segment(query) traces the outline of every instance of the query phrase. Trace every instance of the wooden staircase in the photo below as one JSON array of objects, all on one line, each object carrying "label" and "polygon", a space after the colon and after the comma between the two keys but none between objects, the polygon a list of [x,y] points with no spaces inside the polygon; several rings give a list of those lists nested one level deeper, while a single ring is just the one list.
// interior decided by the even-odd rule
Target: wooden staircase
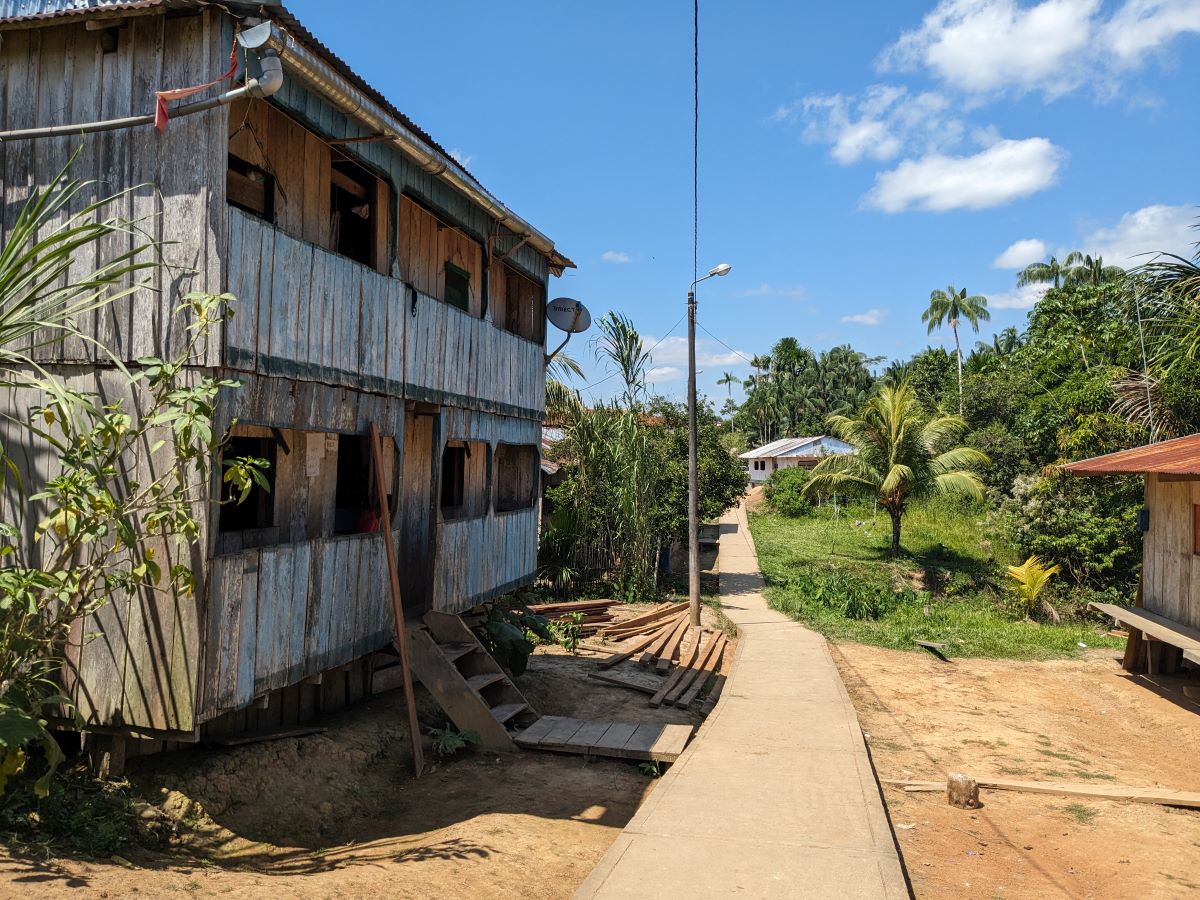
[{"label": "wooden staircase", "polygon": [[459,731],[474,731],[480,736],[482,746],[491,750],[514,752],[518,749],[508,729],[521,730],[534,722],[538,716],[493,657],[485,650],[469,627],[457,616],[430,611],[423,619],[423,625],[409,630],[410,662],[413,673],[434,697]]}]

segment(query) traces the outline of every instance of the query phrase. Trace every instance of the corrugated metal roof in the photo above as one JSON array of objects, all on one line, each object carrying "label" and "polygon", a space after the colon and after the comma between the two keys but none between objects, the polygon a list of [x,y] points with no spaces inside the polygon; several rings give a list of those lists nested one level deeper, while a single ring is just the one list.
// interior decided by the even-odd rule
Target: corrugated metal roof
[{"label": "corrugated metal roof", "polygon": [[1134,474],[1153,473],[1187,475],[1200,475],[1200,434],[1194,434],[1185,437],[1129,449],[1064,465],[1062,468],[1079,475]]},{"label": "corrugated metal roof", "polygon": [[[199,0],[0,0],[0,22],[11,23],[46,20],[101,12],[118,13],[163,7],[187,9],[210,5]],[[281,0],[225,0],[219,5],[241,11],[255,11],[262,7],[279,8]]]},{"label": "corrugated metal roof", "polygon": [[812,436],[808,437],[786,438],[777,440],[750,451],[740,454],[740,458],[748,459],[777,457],[791,453],[813,443],[821,440],[824,436]]},{"label": "corrugated metal roof", "polygon": [[170,0],[0,0],[0,21],[13,22],[45,20],[63,17],[85,15],[91,12],[137,10],[167,5]]}]

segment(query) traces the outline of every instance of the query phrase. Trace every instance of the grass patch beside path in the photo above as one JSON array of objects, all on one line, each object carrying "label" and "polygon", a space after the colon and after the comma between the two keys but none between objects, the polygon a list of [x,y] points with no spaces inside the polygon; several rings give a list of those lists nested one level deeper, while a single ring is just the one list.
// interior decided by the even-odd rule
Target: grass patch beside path
[{"label": "grass patch beside path", "polygon": [[844,507],[836,518],[828,506],[817,509],[809,516],[790,520],[770,513],[751,515],[750,522],[767,588],[766,599],[774,607],[831,638],[905,650],[917,650],[915,639],[944,643],[946,656],[1039,659],[1078,655],[1080,641],[1091,647],[1121,647],[1122,641],[1105,636],[1100,624],[1082,620],[1056,625],[1030,622],[1017,617],[1007,608],[1002,574],[1012,555],[1010,548],[994,545],[984,537],[984,509],[968,504],[933,503],[913,508],[905,518],[903,540],[906,555],[895,561],[889,558],[890,524],[885,514],[873,518],[871,505]]}]

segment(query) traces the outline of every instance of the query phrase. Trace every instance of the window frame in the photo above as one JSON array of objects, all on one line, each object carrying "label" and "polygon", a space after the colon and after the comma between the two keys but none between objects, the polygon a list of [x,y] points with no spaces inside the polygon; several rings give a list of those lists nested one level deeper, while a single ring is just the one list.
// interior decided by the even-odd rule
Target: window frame
[{"label": "window frame", "polygon": [[[487,442],[462,438],[448,438],[443,446],[440,459],[437,490],[438,504],[438,513],[442,521],[454,521],[483,518],[490,513],[492,486],[492,470],[491,447]],[[458,503],[448,505],[444,503],[447,471],[446,454],[452,451],[462,451],[462,465],[456,470],[461,476]],[[472,463],[472,455],[475,451],[482,454],[482,481],[478,496],[468,493],[468,468]]]},{"label": "window frame", "polygon": [[[522,512],[536,509],[538,499],[540,480],[540,451],[537,445],[500,442],[495,445],[493,452],[494,485],[492,493],[493,509],[497,515]],[[500,456],[502,451],[508,448],[519,454],[524,453],[532,455],[532,465],[528,498],[519,501],[519,505],[501,501],[502,477]]]},{"label": "window frame", "polygon": [[[227,168],[226,203],[272,226],[276,226],[276,177],[264,167],[255,165],[234,153],[227,151]],[[262,176],[264,208],[260,211],[238,201],[230,189],[230,178],[239,178],[254,182],[250,174],[258,174]]]},{"label": "window frame", "polygon": [[[471,273],[449,260],[443,263],[443,292],[442,302],[469,315],[471,314]],[[462,302],[460,303],[451,298],[450,285],[450,279],[452,275],[462,280],[463,284]]]}]

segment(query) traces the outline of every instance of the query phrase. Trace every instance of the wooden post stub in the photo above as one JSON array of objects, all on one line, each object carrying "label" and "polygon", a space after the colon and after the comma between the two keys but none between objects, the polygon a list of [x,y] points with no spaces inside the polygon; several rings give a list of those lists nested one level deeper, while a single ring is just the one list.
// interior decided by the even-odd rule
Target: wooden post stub
[{"label": "wooden post stub", "polygon": [[950,805],[965,809],[974,809],[980,807],[978,783],[972,778],[964,774],[954,773],[949,775],[947,785],[947,799]]}]

